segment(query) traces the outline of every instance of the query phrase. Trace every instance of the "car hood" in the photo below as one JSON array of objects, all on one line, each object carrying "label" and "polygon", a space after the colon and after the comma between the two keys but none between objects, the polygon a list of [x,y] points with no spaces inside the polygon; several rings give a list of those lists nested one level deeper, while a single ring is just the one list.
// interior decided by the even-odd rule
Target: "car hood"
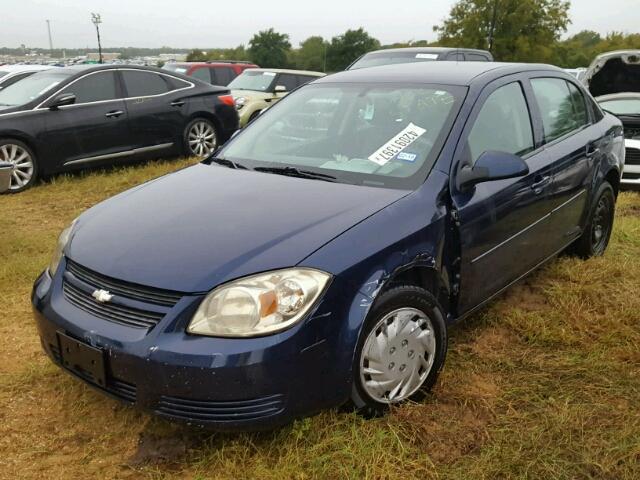
[{"label": "car hood", "polygon": [[610,52],[600,55],[594,59],[584,76],[584,82],[594,97],[624,92],[640,92],[640,50],[627,50],[623,51]]},{"label": "car hood", "polygon": [[341,184],[251,171],[234,170],[216,165],[200,164],[152,181],[116,196],[92,208],[80,217],[66,250],[66,255],[76,262],[103,275],[137,284],[184,292],[205,292],[225,281],[262,271],[294,266],[335,237],[376,212],[406,195],[407,191]]},{"label": "car hood", "polygon": [[251,90],[231,90],[231,93],[234,98],[240,97],[244,97],[251,101],[258,100],[263,100],[270,99],[274,98],[274,94],[269,92],[263,92]]}]

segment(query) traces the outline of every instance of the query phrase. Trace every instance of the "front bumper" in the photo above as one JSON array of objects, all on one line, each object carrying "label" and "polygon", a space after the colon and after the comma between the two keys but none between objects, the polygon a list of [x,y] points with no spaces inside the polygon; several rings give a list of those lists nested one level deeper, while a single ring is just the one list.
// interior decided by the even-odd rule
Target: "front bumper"
[{"label": "front bumper", "polygon": [[[113,323],[97,317],[67,301],[62,288],[62,273],[57,273],[53,280],[46,271],[36,281],[32,295],[35,320],[44,350],[55,363],[108,395],[168,418],[222,430],[256,430],[273,428],[325,408],[339,405],[347,399],[350,389],[351,347],[345,345],[346,336],[334,331],[346,323],[339,320],[335,303],[325,298],[307,320],[282,333],[266,337],[245,339],[227,339],[186,335],[184,327],[201,301],[202,296],[184,296],[160,323],[148,330]],[[104,351],[106,383],[100,386],[91,376],[62,366],[58,332]],[[331,311],[320,308],[327,302],[333,306]],[[58,271],[64,270],[64,259]]]},{"label": "front bumper", "polygon": [[632,186],[640,186],[640,140],[626,139],[625,142],[626,157],[621,182],[622,184]]}]

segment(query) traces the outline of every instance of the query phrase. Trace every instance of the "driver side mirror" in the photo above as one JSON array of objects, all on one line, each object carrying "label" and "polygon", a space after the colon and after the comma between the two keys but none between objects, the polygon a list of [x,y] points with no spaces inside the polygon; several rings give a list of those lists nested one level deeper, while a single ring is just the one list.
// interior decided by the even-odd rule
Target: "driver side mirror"
[{"label": "driver side mirror", "polygon": [[285,86],[281,85],[277,85],[274,90],[274,93],[285,93],[287,92],[287,88]]},{"label": "driver side mirror", "polygon": [[457,186],[459,190],[464,191],[480,183],[505,179],[520,177],[529,174],[529,168],[525,161],[520,157],[516,155],[504,152],[496,151],[486,151],[479,157],[473,166],[465,165],[459,171],[457,177]]},{"label": "driver side mirror", "polygon": [[56,110],[60,107],[74,104],[76,101],[76,96],[72,93],[65,93],[57,96],[52,102],[49,106],[49,110]]}]

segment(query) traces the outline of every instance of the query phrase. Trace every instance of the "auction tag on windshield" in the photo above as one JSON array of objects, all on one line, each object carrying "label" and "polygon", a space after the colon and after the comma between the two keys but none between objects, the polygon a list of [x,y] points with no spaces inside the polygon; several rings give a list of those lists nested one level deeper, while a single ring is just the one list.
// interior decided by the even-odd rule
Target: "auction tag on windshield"
[{"label": "auction tag on windshield", "polygon": [[272,72],[263,72],[263,76],[276,76],[276,73]]},{"label": "auction tag on windshield", "polygon": [[416,54],[415,58],[424,59],[436,59],[438,58],[438,54],[423,53],[420,53]]},{"label": "auction tag on windshield", "polygon": [[367,159],[381,166],[383,166],[403,150],[414,142],[421,136],[426,133],[426,129],[419,127],[412,123],[411,122],[408,126],[382,146]]}]

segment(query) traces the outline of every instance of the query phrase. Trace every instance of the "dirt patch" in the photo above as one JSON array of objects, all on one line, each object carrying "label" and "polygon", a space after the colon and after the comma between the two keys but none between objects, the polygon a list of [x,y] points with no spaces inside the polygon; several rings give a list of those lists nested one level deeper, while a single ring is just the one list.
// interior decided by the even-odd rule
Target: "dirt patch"
[{"label": "dirt patch", "polygon": [[144,430],[140,433],[136,451],[127,461],[127,465],[131,467],[138,467],[144,465],[154,465],[161,464],[170,465],[180,461],[186,454],[188,450],[193,444],[193,437],[184,432],[177,431],[169,435],[156,433],[152,431]]},{"label": "dirt patch", "polygon": [[489,439],[488,428],[495,417],[494,410],[495,403],[500,393],[500,389],[494,378],[476,373],[468,376],[463,383],[449,381],[448,386],[453,388],[446,391],[436,391],[437,402],[403,406],[393,411],[392,416],[393,425],[398,427],[399,434],[407,441],[427,453],[432,461],[437,464],[449,464],[454,463],[464,456],[479,451]]},{"label": "dirt patch", "polygon": [[623,205],[617,209],[617,215],[620,216],[636,216],[640,217],[640,205]]},{"label": "dirt patch", "polygon": [[539,280],[534,277],[529,278],[525,281],[510,288],[503,294],[501,301],[496,304],[496,308],[500,311],[516,309],[527,312],[542,310],[549,305],[549,300],[542,287]]}]

